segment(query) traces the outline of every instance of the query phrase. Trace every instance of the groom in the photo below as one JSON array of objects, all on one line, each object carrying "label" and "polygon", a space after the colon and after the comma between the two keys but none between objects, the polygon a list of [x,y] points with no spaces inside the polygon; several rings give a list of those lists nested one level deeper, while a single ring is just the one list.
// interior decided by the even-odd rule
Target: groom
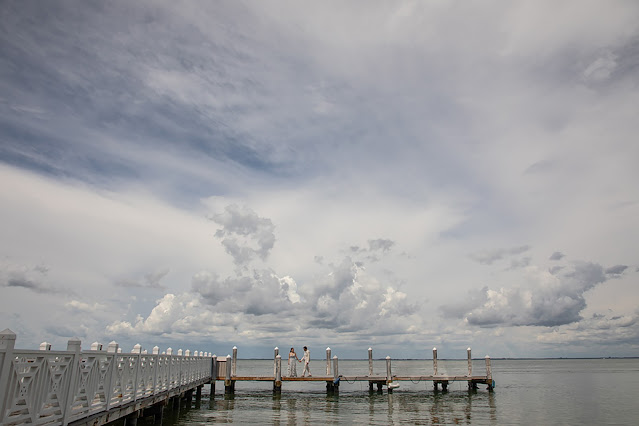
[{"label": "groom", "polygon": [[304,351],[304,354],[302,360],[304,363],[304,367],[302,375],[302,377],[305,377],[305,374],[308,372],[309,377],[312,377],[310,370],[309,364],[310,362],[310,352],[306,346],[303,347]]}]

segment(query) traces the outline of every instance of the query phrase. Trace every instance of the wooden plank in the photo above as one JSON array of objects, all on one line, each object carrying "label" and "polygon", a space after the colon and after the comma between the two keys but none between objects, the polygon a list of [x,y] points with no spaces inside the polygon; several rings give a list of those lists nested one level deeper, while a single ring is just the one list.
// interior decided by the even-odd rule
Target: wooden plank
[{"label": "wooden plank", "polygon": [[[456,381],[485,381],[489,379],[485,376],[468,376],[464,375],[458,376],[443,376],[439,375],[435,376],[429,375],[424,376],[393,376],[392,381],[447,381],[451,382]],[[334,378],[330,376],[308,376],[306,377],[282,377],[281,381],[295,381],[304,382],[327,381],[333,382]],[[339,376],[340,380],[353,381],[362,381],[385,382],[387,376]],[[235,376],[230,379],[233,381],[275,381],[275,378],[271,376]],[[218,380],[224,380],[224,378],[218,378]]]}]

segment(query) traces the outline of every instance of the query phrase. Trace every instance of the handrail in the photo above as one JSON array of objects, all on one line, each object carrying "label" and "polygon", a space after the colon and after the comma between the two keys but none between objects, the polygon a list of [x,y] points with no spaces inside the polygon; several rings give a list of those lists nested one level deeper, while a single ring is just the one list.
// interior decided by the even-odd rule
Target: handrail
[{"label": "handrail", "polygon": [[[111,342],[106,350],[80,350],[80,340],[74,339],[70,340],[66,351],[48,350],[51,346],[47,344],[40,345],[45,350],[29,350],[15,349],[16,334],[6,328],[0,335],[0,425],[42,424],[66,425],[77,420],[175,389],[188,388],[211,380],[212,358],[209,353],[194,353],[178,351],[178,355],[173,355],[171,349],[161,355],[156,347],[151,354],[146,353],[137,345],[131,353],[121,352],[116,342]],[[102,349],[98,343],[91,346]]]}]

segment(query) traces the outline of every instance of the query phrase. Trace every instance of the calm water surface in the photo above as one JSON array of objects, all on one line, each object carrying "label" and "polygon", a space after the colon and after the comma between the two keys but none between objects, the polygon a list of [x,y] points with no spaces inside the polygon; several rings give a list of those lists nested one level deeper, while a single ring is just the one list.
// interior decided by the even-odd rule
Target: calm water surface
[{"label": "calm water surface", "polygon": [[[495,392],[489,393],[483,384],[478,391],[468,392],[465,383],[452,383],[447,393],[433,391],[432,382],[400,382],[401,386],[391,394],[369,393],[367,382],[341,383],[339,395],[326,395],[325,382],[292,383],[284,382],[281,395],[273,396],[271,383],[237,382],[235,396],[224,395],[224,384],[218,381],[213,398],[203,397],[201,403],[179,411],[166,411],[163,425],[181,426],[220,423],[293,425],[298,424],[418,424],[571,425],[592,424],[639,425],[638,391],[639,387],[639,359],[562,360],[492,360],[493,376],[496,381]],[[426,375],[432,373],[432,361],[393,361],[393,375]],[[237,375],[267,375],[273,368],[271,360],[239,360]],[[367,374],[369,362],[340,360],[340,373],[347,375]],[[440,361],[438,366],[441,374],[467,374],[466,361]],[[322,375],[326,363],[315,359],[311,364],[313,374]],[[485,374],[484,361],[477,361],[473,367],[474,374]],[[385,361],[375,361],[374,372],[378,374],[385,374]]]}]

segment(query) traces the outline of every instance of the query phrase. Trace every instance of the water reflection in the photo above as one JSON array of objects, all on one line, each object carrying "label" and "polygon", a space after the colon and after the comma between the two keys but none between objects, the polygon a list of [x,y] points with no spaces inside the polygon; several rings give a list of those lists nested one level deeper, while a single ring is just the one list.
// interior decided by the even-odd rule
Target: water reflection
[{"label": "water reflection", "polygon": [[[497,423],[497,408],[494,394],[481,391],[453,392],[434,392],[427,388],[423,391],[396,391],[392,394],[372,392],[349,392],[330,394],[315,392],[308,392],[273,394],[269,392],[225,394],[213,395],[208,404],[204,403],[198,408],[187,410],[183,406],[181,410],[171,410],[171,415],[165,415],[165,424],[180,426],[208,423],[268,423],[278,425],[321,423],[357,424],[399,424],[403,423],[418,424],[469,424],[478,422]],[[179,412],[179,420],[174,416]]]}]

